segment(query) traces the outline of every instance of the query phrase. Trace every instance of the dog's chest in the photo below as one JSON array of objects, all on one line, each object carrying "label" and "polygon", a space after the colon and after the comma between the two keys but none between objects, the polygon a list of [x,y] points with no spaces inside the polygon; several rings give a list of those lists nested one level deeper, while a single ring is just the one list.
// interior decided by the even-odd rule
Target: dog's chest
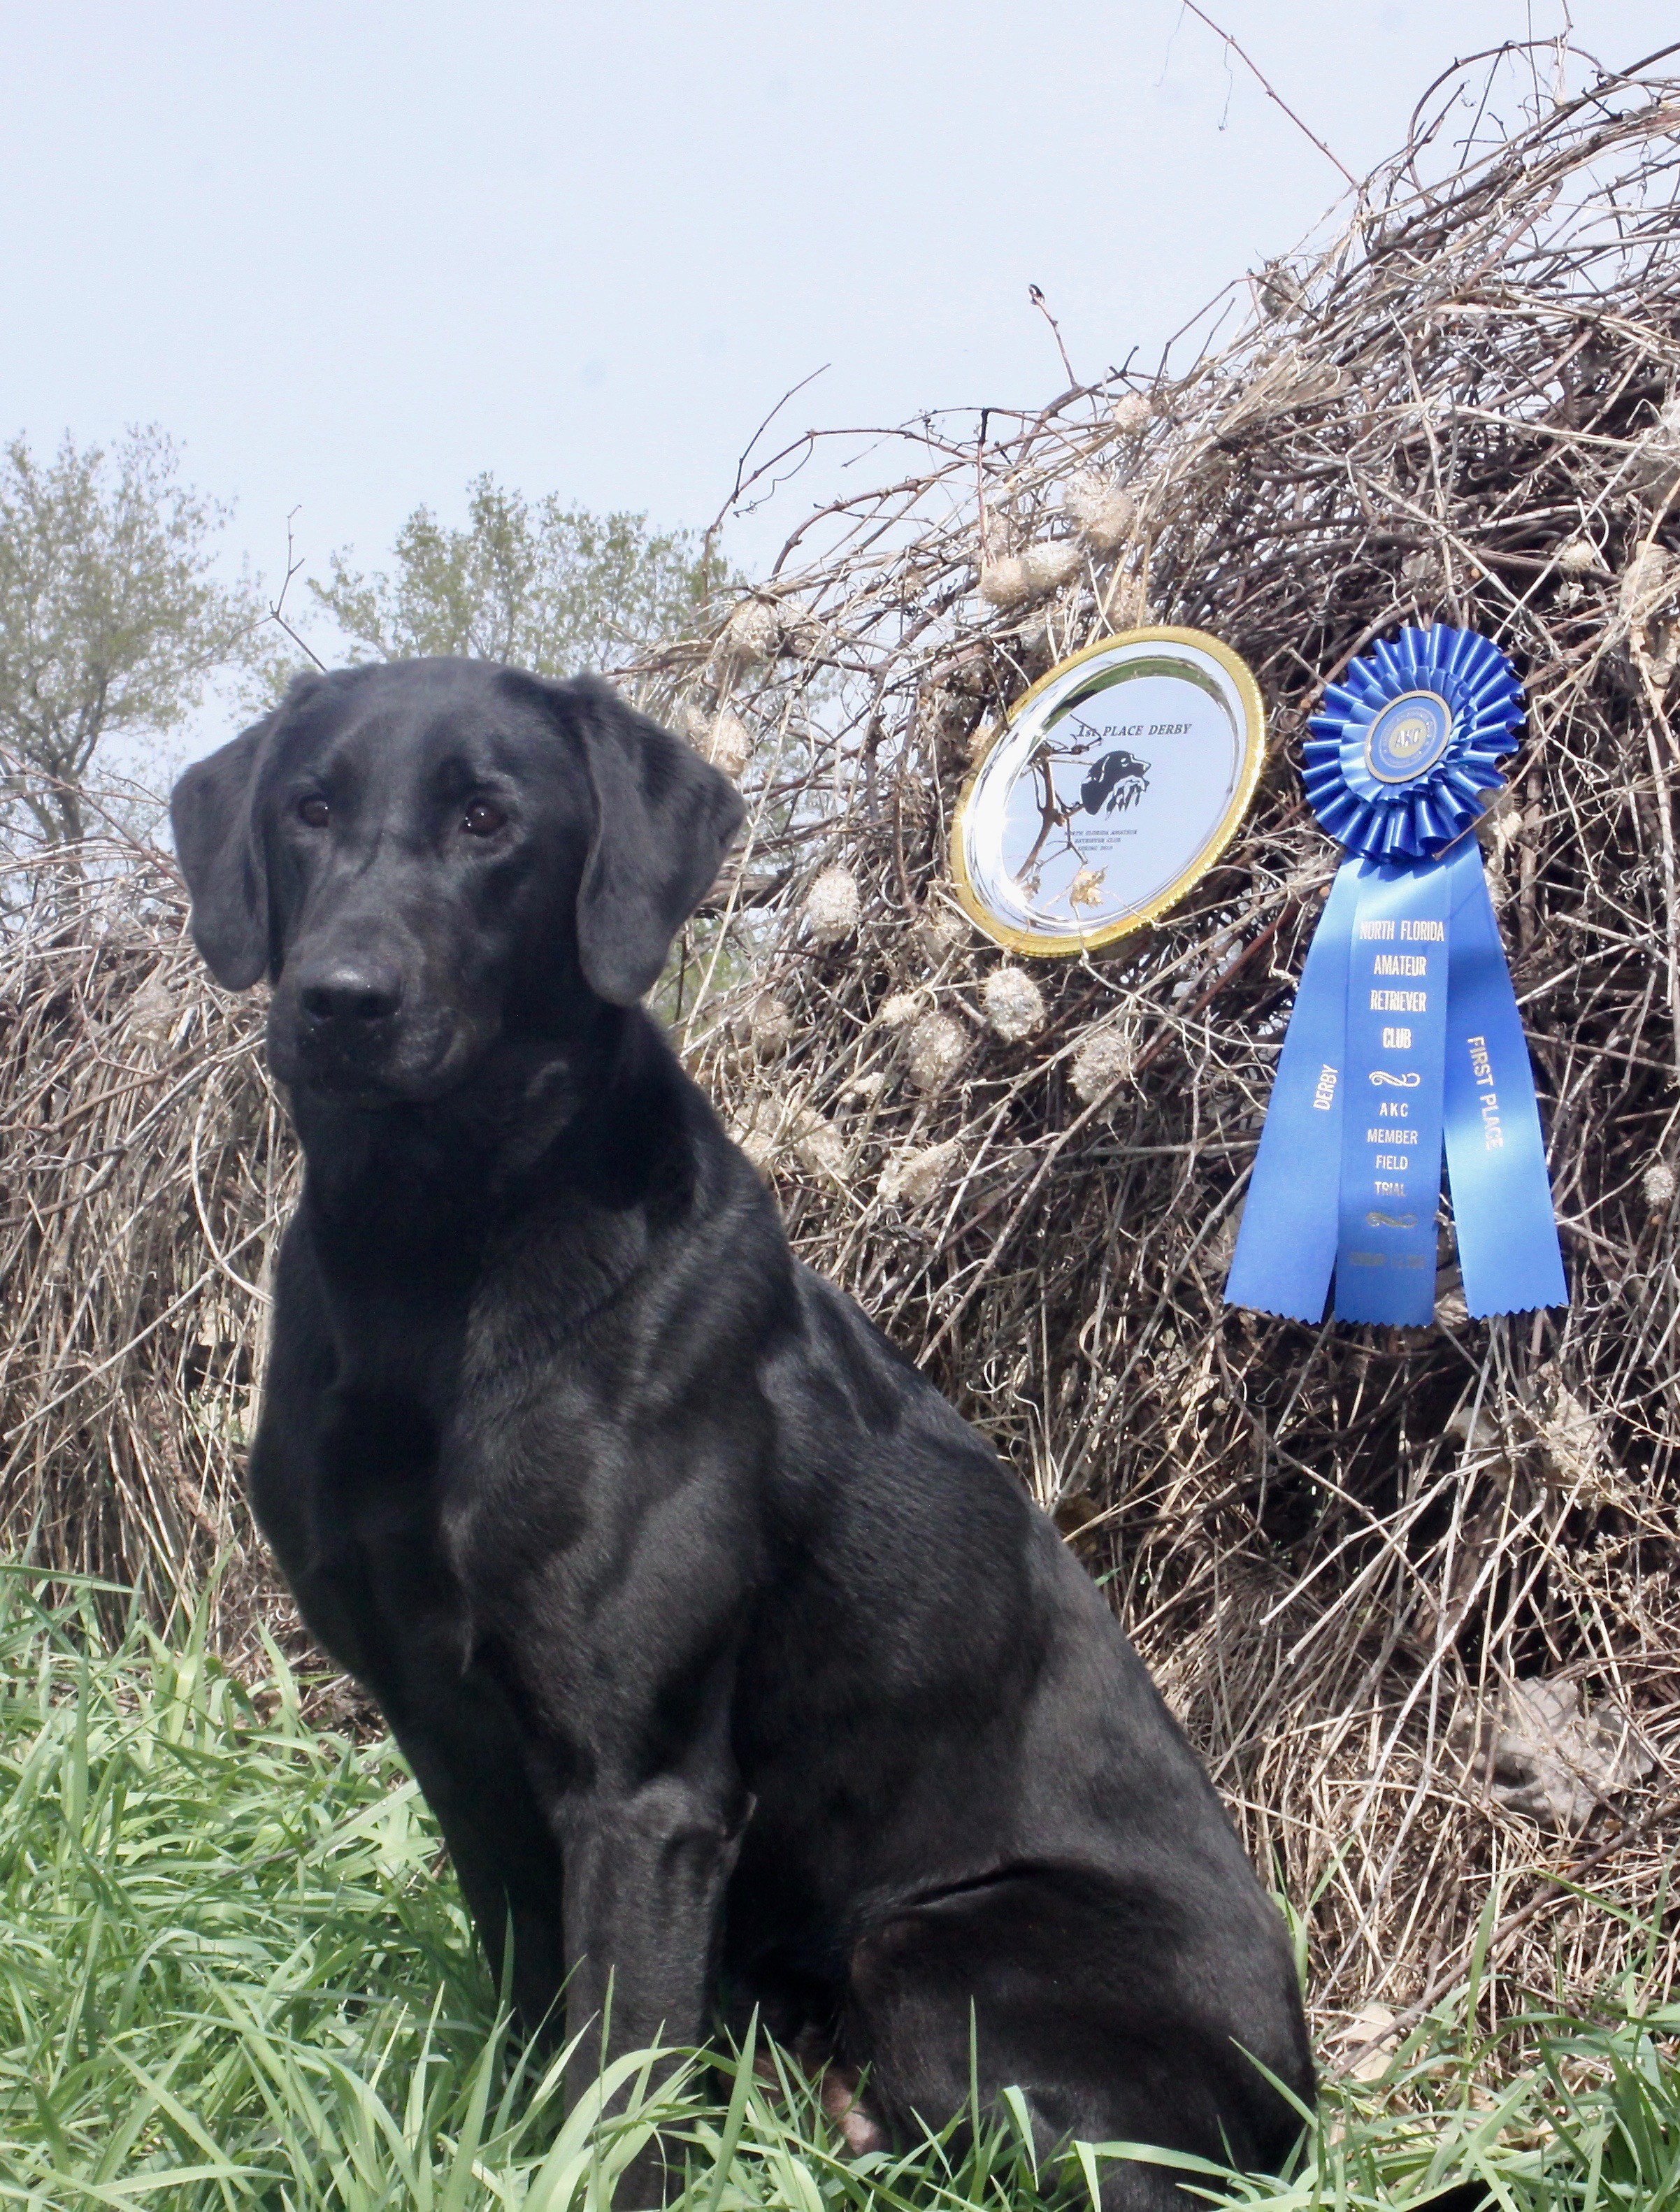
[{"label": "dog's chest", "polygon": [[358,1298],[334,1313],[339,1351],[335,1373],[317,1401],[317,1480],[313,1487],[313,1548],[323,1561],[355,1556],[360,1571],[382,1577],[412,1577],[424,1553],[438,1553],[438,1511],[446,1439],[453,1425],[459,1378],[460,1328],[451,1317],[401,1300]]},{"label": "dog's chest", "polygon": [[461,1604],[478,1617],[557,1554],[576,1549],[591,1521],[587,1494],[611,1454],[614,1424],[601,1396],[572,1378],[564,1362],[547,1361],[541,1374],[501,1346],[499,1356],[473,1358],[471,1310],[444,1315],[394,1303],[361,1332],[326,1398],[321,1508],[338,1540],[330,1548],[352,1547],[380,1579],[411,1577],[421,1557],[460,1591]]},{"label": "dog's chest", "polygon": [[539,1360],[520,1355],[529,1348],[508,1344],[499,1329],[470,1334],[451,1413],[439,1441],[435,1525],[444,1554],[480,1620],[520,1609],[536,1583],[546,1586],[545,1605],[554,1606],[566,1581],[562,1563],[581,1559],[602,1541],[602,1491],[623,1449],[622,1430],[611,1402],[580,1361],[551,1352]]},{"label": "dog's chest", "polygon": [[[481,1248],[469,1280],[441,1287],[367,1269],[353,1280],[318,1277],[329,1310],[334,1375],[325,1397],[316,1551],[379,1589],[387,1613],[417,1606],[435,1620],[448,1611],[465,1649],[528,1643],[537,1619],[561,1674],[568,1651],[584,1667],[603,1638],[621,1650],[638,1605],[663,1619],[669,1602],[649,1596],[685,1559],[722,1544],[732,1580],[752,1543],[718,1522],[721,1477],[697,1480],[691,1462],[697,1443],[703,1467],[742,1456],[733,1431],[748,1411],[740,1388],[691,1389],[686,1361],[673,1370],[669,1340],[644,1301],[622,1293],[641,1254],[618,1228],[582,1238],[535,1214]],[[732,1409],[720,1428],[719,1394]]]}]

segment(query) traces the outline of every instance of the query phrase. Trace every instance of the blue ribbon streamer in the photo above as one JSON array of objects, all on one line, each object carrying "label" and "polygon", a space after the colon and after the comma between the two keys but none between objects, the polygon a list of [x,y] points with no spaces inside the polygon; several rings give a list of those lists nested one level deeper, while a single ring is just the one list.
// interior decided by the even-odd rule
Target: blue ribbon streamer
[{"label": "blue ribbon streamer", "polygon": [[1530,1058],[1476,840],[1465,832],[1500,779],[1493,760],[1513,747],[1521,696],[1502,653],[1475,633],[1437,629],[1387,642],[1329,691],[1308,749],[1308,788],[1318,812],[1354,851],[1339,871],[1307,957],[1283,1048],[1225,1295],[1228,1302],[1314,1323],[1321,1318],[1333,1274],[1338,1320],[1427,1326],[1434,1310],[1437,1215],[1444,1148],[1467,1307],[1475,1317],[1567,1303]]}]

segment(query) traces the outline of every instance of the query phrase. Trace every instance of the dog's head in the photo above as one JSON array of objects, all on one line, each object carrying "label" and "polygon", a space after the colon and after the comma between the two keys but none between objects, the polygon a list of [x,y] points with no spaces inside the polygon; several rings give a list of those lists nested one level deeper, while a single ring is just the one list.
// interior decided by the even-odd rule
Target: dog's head
[{"label": "dog's head", "polygon": [[279,1077],[373,1102],[435,1099],[460,1085],[502,1036],[561,1034],[604,1002],[630,1006],[656,981],[674,933],[714,879],[743,809],[733,786],[685,745],[591,678],[559,684],[482,662],[417,659],[299,679],[278,710],[182,775],[171,800],[177,851],[192,898],[192,936],[216,979],[234,990],[271,978],[270,1055]]}]

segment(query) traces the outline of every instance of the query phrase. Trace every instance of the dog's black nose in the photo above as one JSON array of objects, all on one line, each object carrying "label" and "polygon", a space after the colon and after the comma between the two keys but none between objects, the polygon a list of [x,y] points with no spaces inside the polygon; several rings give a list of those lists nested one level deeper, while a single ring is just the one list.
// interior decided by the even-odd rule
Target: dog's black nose
[{"label": "dog's black nose", "polygon": [[393,970],[373,963],[340,962],[319,969],[300,981],[298,998],[303,1013],[315,1023],[347,1025],[387,1019],[399,1011],[403,995],[400,981]]}]

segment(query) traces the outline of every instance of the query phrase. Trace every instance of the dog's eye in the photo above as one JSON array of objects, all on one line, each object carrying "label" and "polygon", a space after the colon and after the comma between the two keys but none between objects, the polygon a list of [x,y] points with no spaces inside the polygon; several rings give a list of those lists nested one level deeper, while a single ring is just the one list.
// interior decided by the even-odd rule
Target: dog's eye
[{"label": "dog's eye", "polygon": [[330,824],[331,811],[327,799],[318,795],[312,795],[301,799],[296,809],[298,817],[307,827],[319,830],[326,828]]},{"label": "dog's eye", "polygon": [[478,800],[472,803],[465,811],[461,826],[469,834],[477,837],[490,837],[506,824],[508,817],[502,809],[487,800]]}]

